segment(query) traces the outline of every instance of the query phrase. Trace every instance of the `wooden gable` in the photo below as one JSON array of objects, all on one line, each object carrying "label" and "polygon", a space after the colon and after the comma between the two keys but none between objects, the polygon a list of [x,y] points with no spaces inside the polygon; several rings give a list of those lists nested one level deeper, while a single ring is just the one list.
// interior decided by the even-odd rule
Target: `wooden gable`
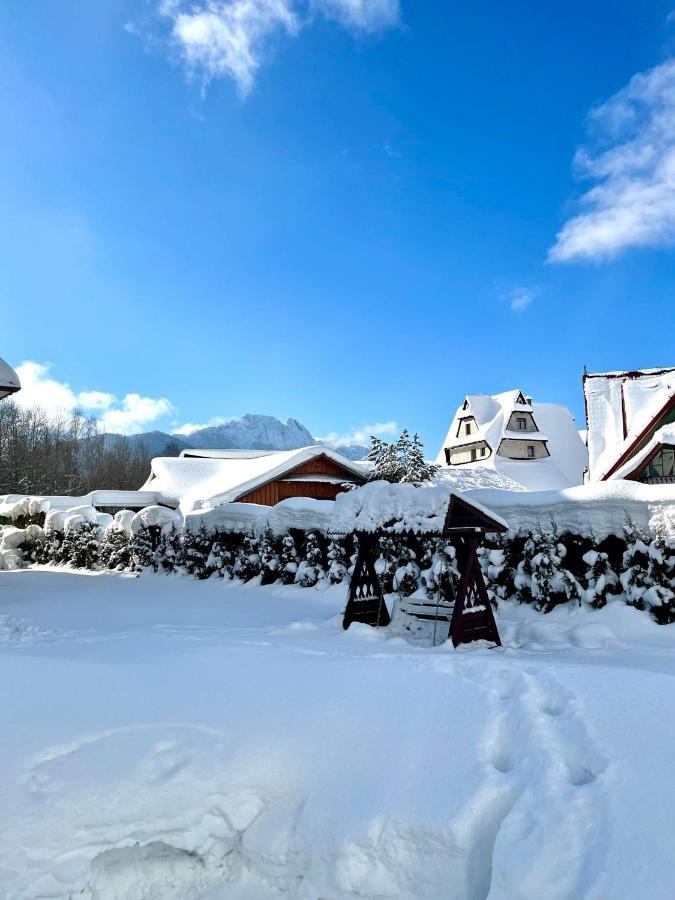
[{"label": "wooden gable", "polygon": [[507,529],[503,523],[494,519],[485,512],[464,499],[451,495],[442,534],[446,536],[460,532],[477,532],[504,533]]},{"label": "wooden gable", "polygon": [[324,454],[321,454],[281,474],[237,498],[235,502],[250,503],[272,506],[283,500],[295,497],[305,497],[322,500],[334,500],[337,495],[345,490],[340,482],[316,480],[318,476],[333,479],[341,479],[345,482],[360,484],[365,483],[365,477],[341,465]]}]

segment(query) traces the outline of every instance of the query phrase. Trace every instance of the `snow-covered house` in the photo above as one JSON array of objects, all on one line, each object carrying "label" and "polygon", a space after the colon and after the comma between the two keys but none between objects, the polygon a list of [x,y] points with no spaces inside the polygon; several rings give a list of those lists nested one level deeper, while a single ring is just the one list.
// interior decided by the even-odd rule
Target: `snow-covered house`
[{"label": "snow-covered house", "polygon": [[583,382],[586,407],[588,459],[588,480],[596,482],[614,479],[627,479],[653,484],[675,483],[675,368],[665,368],[601,373],[584,373]]},{"label": "snow-covered house", "polygon": [[456,412],[436,461],[442,467],[489,467],[532,490],[558,489],[582,483],[586,460],[586,451],[570,411],[564,406],[548,403],[536,403],[520,389],[492,395],[468,395]]},{"label": "snow-covered house", "polygon": [[142,489],[151,490],[169,498],[177,497],[184,513],[199,509],[207,509],[234,502],[272,506],[283,500],[300,497],[321,500],[332,500],[350,485],[361,485],[367,480],[364,465],[347,459],[338,453],[323,446],[311,446],[288,451],[250,450],[184,450],[179,457],[169,458],[160,457],[152,460],[150,477]]}]

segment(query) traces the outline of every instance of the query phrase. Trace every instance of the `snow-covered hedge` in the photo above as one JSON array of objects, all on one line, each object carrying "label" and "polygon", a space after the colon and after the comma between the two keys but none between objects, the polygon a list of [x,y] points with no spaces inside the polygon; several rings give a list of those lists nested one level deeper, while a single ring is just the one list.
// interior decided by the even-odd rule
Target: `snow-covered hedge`
[{"label": "snow-covered hedge", "polygon": [[[63,531],[31,525],[23,530],[8,526],[0,530],[0,569],[36,563],[133,572],[180,573],[203,579],[211,577],[244,580],[259,578],[264,585],[278,582],[312,586],[346,581],[353,565],[355,548],[352,536],[327,537],[320,532],[292,530],[276,535],[270,526],[261,535],[255,532],[209,531],[203,522],[198,528],[177,528],[179,520],[163,517],[161,522],[152,514],[133,516],[123,510],[107,523],[74,515]],[[627,518],[620,537],[610,534],[599,540],[591,533],[559,532],[555,524],[512,532],[487,541],[479,552],[490,596],[495,605],[507,600],[530,604],[544,614],[563,602],[599,607],[616,598],[648,612],[660,623],[675,622],[675,535],[659,524],[651,531]],[[433,598],[456,586],[458,577],[453,546],[440,538],[392,534],[381,538],[376,566],[384,591],[406,597],[420,590]]]}]

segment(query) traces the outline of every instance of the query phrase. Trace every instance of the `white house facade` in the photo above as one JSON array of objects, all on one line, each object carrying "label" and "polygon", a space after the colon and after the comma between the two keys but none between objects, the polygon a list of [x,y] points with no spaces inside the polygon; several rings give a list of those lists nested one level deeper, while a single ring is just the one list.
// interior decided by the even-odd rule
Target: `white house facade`
[{"label": "white house facade", "polygon": [[519,388],[494,395],[468,395],[456,412],[436,461],[441,466],[450,468],[487,466],[501,472],[529,489],[557,489],[581,483],[586,465],[586,451],[578,432],[572,415],[566,407],[556,404],[536,403]]}]

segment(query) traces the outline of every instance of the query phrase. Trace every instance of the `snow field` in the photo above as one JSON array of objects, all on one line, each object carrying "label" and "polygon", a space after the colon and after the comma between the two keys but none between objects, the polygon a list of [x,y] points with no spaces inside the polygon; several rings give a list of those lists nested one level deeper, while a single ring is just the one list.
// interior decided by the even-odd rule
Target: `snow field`
[{"label": "snow field", "polygon": [[671,747],[675,717],[675,626],[658,626],[641,613],[616,602],[599,612],[560,607],[546,616],[506,603],[497,615],[505,647],[422,648],[363,625],[340,629],[345,587],[316,590],[152,576],[86,575],[56,569],[0,573],[2,718],[4,766],[0,770],[0,895],[7,900],[221,900],[225,898],[467,898],[671,898],[675,892],[669,857],[675,764]]}]

